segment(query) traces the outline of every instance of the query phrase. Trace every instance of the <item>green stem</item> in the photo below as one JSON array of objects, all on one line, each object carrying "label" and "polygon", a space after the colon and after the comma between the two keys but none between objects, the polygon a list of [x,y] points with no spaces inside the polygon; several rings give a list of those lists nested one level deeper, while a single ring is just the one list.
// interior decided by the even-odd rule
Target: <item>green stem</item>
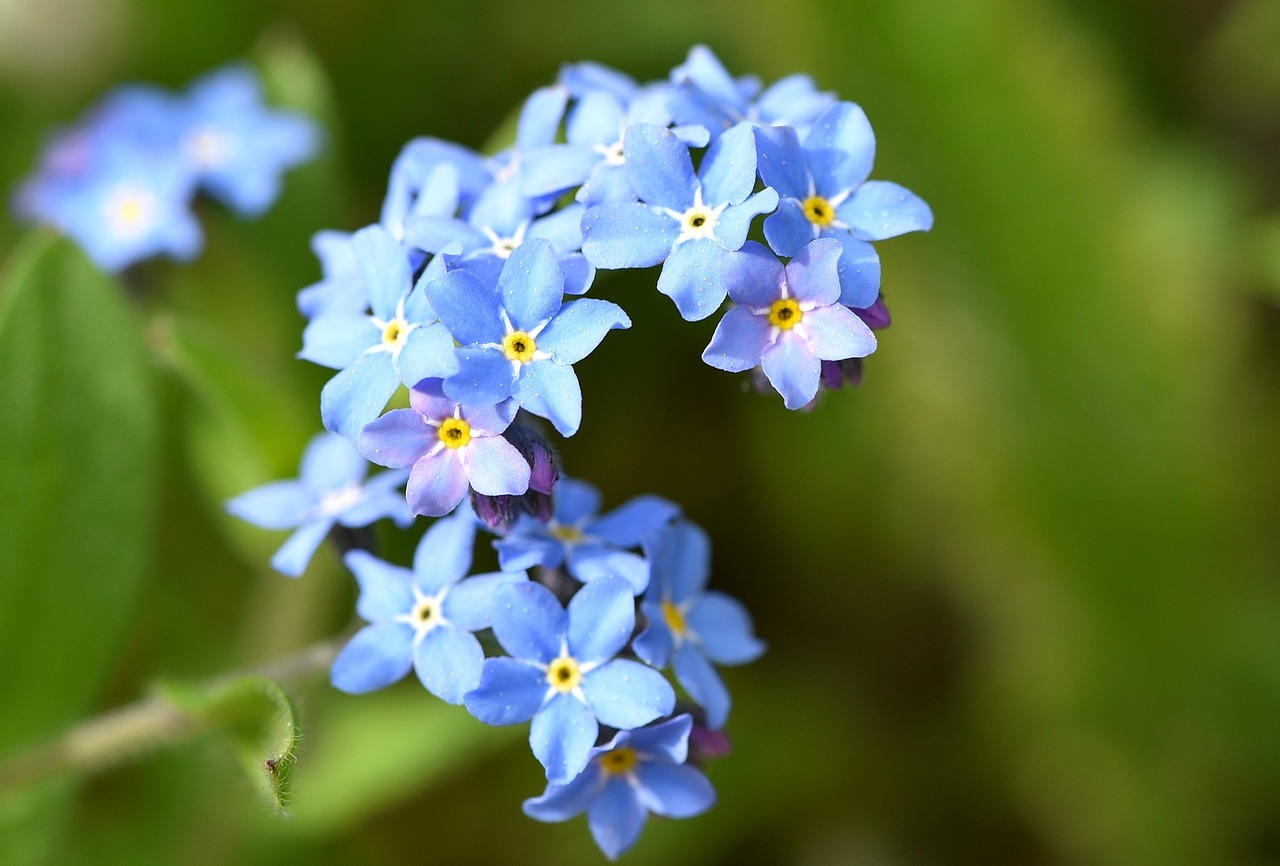
[{"label": "green stem", "polygon": [[[182,709],[158,694],[86,720],[56,740],[35,746],[0,763],[0,796],[44,779],[67,773],[86,774],[99,771],[121,762],[191,738],[214,726],[214,722]],[[348,638],[343,637],[314,644],[295,653],[262,666],[251,672],[285,685],[302,683],[324,674]],[[218,677],[205,684],[211,690],[233,682],[245,674],[235,673]]]}]

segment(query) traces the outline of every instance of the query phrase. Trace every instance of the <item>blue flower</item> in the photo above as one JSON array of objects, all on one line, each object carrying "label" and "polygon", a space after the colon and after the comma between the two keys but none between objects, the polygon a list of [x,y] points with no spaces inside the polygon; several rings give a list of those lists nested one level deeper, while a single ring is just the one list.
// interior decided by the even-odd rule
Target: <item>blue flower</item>
[{"label": "blue flower", "polygon": [[751,127],[743,124],[722,135],[709,147],[696,176],[687,146],[672,132],[656,126],[640,124],[627,129],[623,148],[629,181],[640,201],[604,204],[588,209],[582,221],[584,255],[598,268],[648,267],[664,262],[657,289],[672,298],[684,319],[692,321],[708,317],[723,301],[727,291],[719,275],[718,260],[727,251],[736,251],[744,244],[753,217],[774,210],[778,195],[769,188],[753,194],[756,178],[756,153]]},{"label": "blue flower", "polygon": [[283,171],[311,159],[319,143],[319,129],[313,121],[295,113],[266,109],[257,74],[248,66],[236,65],[211,72],[190,85],[181,107],[185,123],[181,143],[182,152],[206,192],[244,216],[257,216],[266,211],[279,195]]},{"label": "blue flower", "polygon": [[478,686],[485,653],[473,633],[489,627],[493,595],[499,585],[527,579],[523,572],[478,575],[462,580],[471,567],[476,525],[474,515],[464,506],[458,513],[435,523],[422,538],[416,550],[412,571],[389,564],[360,549],[349,552],[344,560],[361,585],[356,612],[371,624],[361,629],[336,657],[331,670],[331,683],[341,690],[357,694],[375,690],[400,680],[412,667],[427,690],[449,703],[460,704],[464,694]]},{"label": "blue flower", "polygon": [[444,392],[465,405],[498,403],[511,397],[523,408],[549,420],[564,437],[574,435],[582,419],[581,390],[572,366],[593,351],[610,329],[630,327],[629,317],[616,305],[603,300],[581,299],[563,305],[564,277],[546,241],[532,241],[518,248],[508,259],[494,285],[487,285],[467,270],[450,271],[424,287],[435,310],[461,347],[457,350],[458,372],[444,381]]},{"label": "blue flower", "polygon": [[429,137],[414,138],[404,146],[394,162],[381,212],[380,223],[398,240],[404,240],[406,222],[414,216],[422,214],[452,216],[458,207],[469,207],[493,181],[493,174],[485,158],[458,144]]},{"label": "blue flower", "polygon": [[715,804],[715,792],[705,774],[686,763],[692,720],[685,714],[649,727],[619,732],[610,742],[591,751],[588,767],[568,784],[550,784],[541,796],[524,800],[523,809],[527,816],[545,822],[566,821],[586,811],[592,836],[605,855],[614,860],[633,846],[642,831],[649,813],[669,818],[695,817]]},{"label": "blue flower", "polygon": [[[399,385],[411,386],[424,378],[448,376],[457,370],[452,336],[439,323],[423,291],[414,285],[406,252],[379,224],[358,231],[351,240],[357,270],[369,298],[372,316],[340,308],[316,317],[306,327],[301,358],[341,370],[321,390],[321,414],[326,428],[354,441],[362,426],[377,417]],[[429,267],[418,282],[427,281],[435,274]]]},{"label": "blue flower", "polygon": [[316,549],[336,523],[346,527],[362,527],[388,516],[404,528],[413,520],[400,489],[408,477],[406,472],[383,472],[364,483],[368,465],[350,442],[336,435],[325,433],[314,437],[303,454],[299,479],[274,482],[244,493],[225,504],[228,512],[253,524],[269,529],[297,529],[272,558],[272,567],[293,578],[304,572]]},{"label": "blue flower", "polygon": [[548,588],[532,582],[503,585],[495,592],[492,619],[493,634],[510,656],[486,659],[479,686],[463,698],[470,713],[492,725],[516,724],[532,719],[530,742],[534,753],[546,770],[548,782],[567,784],[585,768],[602,724],[622,730],[636,728],[672,712],[675,692],[660,673],[638,662],[614,658],[628,643],[635,623],[635,609],[630,587],[620,578],[606,577],[588,584],[575,595],[565,610]]},{"label": "blue flower", "polygon": [[495,543],[502,569],[557,568],[567,563],[567,569],[574,578],[583,583],[611,575],[625,579],[636,596],[644,591],[649,581],[649,565],[644,558],[628,551],[637,548],[646,537],[680,515],[680,506],[656,496],[641,496],[631,500],[606,515],[598,516],[601,499],[599,491],[587,483],[571,479],[561,479],[554,490],[554,517],[546,523],[531,517],[522,517],[505,537]]},{"label": "blue flower", "polygon": [[360,453],[373,462],[394,468],[411,468],[405,494],[410,508],[417,515],[438,516],[451,512],[471,490],[487,496],[523,494],[528,488],[531,469],[518,450],[501,435],[513,418],[514,408],[508,405],[492,406],[463,406],[443,394],[440,379],[424,379],[410,390],[411,408],[393,410],[365,426],[357,442]]},{"label": "blue flower", "polygon": [[710,543],[703,531],[691,523],[677,523],[651,538],[645,547],[651,563],[651,581],[641,607],[649,623],[633,643],[633,651],[642,659],[660,669],[673,663],[677,680],[687,693],[706,710],[708,728],[717,729],[725,725],[730,707],[730,695],[712,664],[733,665],[752,662],[764,652],[766,646],[754,636],[749,614],[739,602],[723,593],[705,590],[710,568]]},{"label": "blue flower", "polygon": [[711,367],[739,373],[760,365],[789,410],[800,408],[813,399],[818,390],[822,362],[865,356],[876,350],[876,339],[865,323],[848,308],[839,304],[838,262],[843,248],[835,239],[818,239],[805,246],[785,267],[768,249],[752,241],[722,262],[721,270],[731,298],[739,305],[725,313],[702,357]]},{"label": "blue flower", "polygon": [[322,280],[299,291],[297,297],[298,311],[310,320],[326,313],[361,314],[368,308],[369,298],[360,277],[358,261],[353,242],[354,234],[323,229],[312,236],[311,248],[322,264]]},{"label": "blue flower", "polygon": [[879,258],[870,243],[913,231],[929,230],[934,219],[928,206],[917,196],[895,183],[868,180],[875,152],[875,137],[862,109],[850,102],[840,102],[826,109],[802,138],[790,127],[756,129],[760,174],[765,183],[778,191],[780,199],[777,211],[765,221],[765,236],[778,255],[793,256],[808,242],[819,237],[835,237],[845,248],[840,264],[841,304],[862,308],[873,304],[880,285]]}]

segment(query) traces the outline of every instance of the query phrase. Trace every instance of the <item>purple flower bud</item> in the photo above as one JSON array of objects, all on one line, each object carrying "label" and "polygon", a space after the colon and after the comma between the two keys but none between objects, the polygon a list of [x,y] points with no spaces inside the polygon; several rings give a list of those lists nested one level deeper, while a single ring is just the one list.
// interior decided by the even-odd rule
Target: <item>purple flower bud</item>
[{"label": "purple flower bud", "polygon": [[472,492],[472,506],[477,516],[495,533],[506,534],[521,514],[527,514],[544,523],[550,520],[553,514],[550,494],[559,477],[558,458],[548,441],[534,428],[524,424],[514,424],[505,431],[504,436],[530,465],[531,473],[528,491],[521,495],[487,496]]},{"label": "purple flower bud", "polygon": [[882,294],[868,308],[852,308],[853,312],[872,330],[881,330],[890,326],[891,318]]}]

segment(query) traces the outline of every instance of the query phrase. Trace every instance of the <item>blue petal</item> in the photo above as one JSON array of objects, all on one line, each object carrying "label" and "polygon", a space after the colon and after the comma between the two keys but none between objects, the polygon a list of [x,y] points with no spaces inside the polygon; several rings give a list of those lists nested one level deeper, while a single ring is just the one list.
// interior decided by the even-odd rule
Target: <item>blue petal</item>
[{"label": "blue petal", "polygon": [[553,539],[522,534],[518,534],[514,531],[506,537],[495,542],[501,568],[508,571],[528,569],[540,565],[550,568],[558,567],[563,560],[563,545]]},{"label": "blue petal", "polygon": [[808,336],[810,348],[819,359],[833,361],[866,356],[874,352],[877,344],[875,336],[863,321],[847,308],[839,305],[818,308],[804,314],[803,326]]},{"label": "blue petal", "polygon": [[855,239],[850,232],[840,232],[836,237],[842,242],[843,252],[839,262],[839,276],[841,287],[840,304],[854,308],[865,308],[874,303],[879,293],[881,270],[878,254],[872,244]]},{"label": "blue petal", "polygon": [[759,364],[761,355],[770,342],[773,330],[766,317],[755,315],[745,307],[735,307],[728,311],[717,326],[711,341],[701,355],[704,362],[715,368],[731,372],[742,372],[752,369]]},{"label": "blue petal", "polygon": [[568,144],[536,149],[526,153],[521,167],[520,188],[525,195],[534,197],[562,192],[585,182],[594,168],[604,157],[590,146]]},{"label": "blue petal", "polygon": [[597,514],[601,506],[601,495],[598,489],[587,482],[572,478],[562,477],[557,484],[555,490],[555,518],[561,523],[567,525],[578,525],[587,519]]},{"label": "blue petal", "polygon": [[408,335],[404,346],[399,353],[397,365],[401,382],[409,387],[426,378],[446,378],[456,373],[459,366],[455,356],[453,338],[443,324],[437,322],[424,327],[414,328]]},{"label": "blue petal", "polygon": [[784,275],[784,266],[772,252],[760,244],[753,241],[745,244],[741,250],[724,254],[719,260],[719,272],[731,298],[737,303],[756,309],[767,308],[781,296],[781,288]]},{"label": "blue petal", "polygon": [[518,123],[516,144],[521,150],[548,145],[554,141],[570,95],[566,87],[559,85],[538,88],[525,102],[522,107]]},{"label": "blue petal", "polygon": [[589,534],[601,537],[623,548],[637,547],[653,531],[662,527],[680,514],[680,507],[669,500],[653,495],[642,495],[631,499],[612,511],[589,524],[586,529]]},{"label": "blue petal", "polygon": [[461,194],[461,176],[457,166],[446,162],[435,166],[428,175],[411,210],[411,215],[451,218],[457,210]]},{"label": "blue petal", "polygon": [[374,463],[392,468],[401,469],[412,467],[438,440],[436,429],[427,424],[423,415],[414,409],[398,409],[387,413],[364,427],[357,441],[357,447],[364,457]]},{"label": "blue petal", "polygon": [[408,673],[412,665],[412,651],[413,629],[402,622],[367,626],[359,631],[337,656],[331,670],[331,682],[337,688],[348,693],[361,694],[377,690],[400,680]]},{"label": "blue petal", "polygon": [[655,590],[661,590],[661,597],[679,604],[701,593],[707,582],[710,570],[710,540],[701,528],[689,522],[679,522],[664,530],[645,546],[651,565],[651,581]]},{"label": "blue petal", "polygon": [[644,608],[648,617],[648,623],[644,630],[632,642],[632,651],[644,662],[658,669],[665,668],[669,661],[674,645],[673,636],[663,620],[661,606],[646,604]]},{"label": "blue petal", "polygon": [[463,700],[469,712],[481,721],[491,725],[504,725],[517,724],[531,719],[541,706],[547,691],[546,677],[539,668],[513,658],[499,657],[487,659],[483,664],[479,685],[472,691],[465,694]]},{"label": "blue petal", "polygon": [[365,527],[384,517],[393,519],[401,529],[406,528],[414,521],[406,503],[403,488],[410,474],[403,469],[379,474],[366,485],[360,499],[337,515],[338,522],[345,527]]},{"label": "blue petal", "polygon": [[545,822],[559,822],[571,819],[584,812],[595,795],[600,779],[601,771],[597,765],[592,764],[570,782],[564,785],[549,784],[543,794],[537,797],[526,799],[522,806],[524,812],[528,817]]},{"label": "blue petal", "polygon": [[552,698],[533,718],[530,733],[530,744],[533,752],[545,769],[547,781],[556,784],[567,784],[585,769],[599,732],[598,724],[590,709],[570,693],[561,693]]},{"label": "blue petal", "polygon": [[686,616],[686,622],[690,630],[696,634],[704,651],[711,660],[722,665],[744,664],[755,660],[765,651],[765,644],[754,636],[751,619],[744,606],[735,599],[717,591],[708,593],[696,603]]},{"label": "blue petal", "polygon": [[805,163],[804,153],[794,129],[789,126],[777,127],[756,127],[755,132],[758,157],[758,171],[765,185],[775,189],[781,197],[804,199],[810,194],[810,178]]},{"label": "blue petal", "polygon": [[454,353],[458,364],[458,371],[444,381],[444,391],[449,397],[466,406],[492,405],[507,399],[512,393],[515,375],[512,363],[501,349],[490,347],[465,347],[456,349]]},{"label": "blue petal", "polygon": [[572,367],[558,364],[548,359],[524,365],[515,385],[514,397],[521,407],[534,414],[549,420],[561,435],[567,437],[574,435],[580,425],[582,414],[582,398],[580,386]]},{"label": "blue petal", "polygon": [[465,497],[469,486],[466,473],[458,457],[447,448],[442,451],[424,456],[414,463],[406,487],[406,499],[414,514],[428,516],[442,516],[451,512]]},{"label": "blue petal", "polygon": [[300,481],[289,480],[270,483],[246,492],[226,503],[226,510],[232,515],[263,528],[277,530],[297,527],[306,517],[316,503],[314,495]]},{"label": "blue petal", "polygon": [[657,283],[658,291],[674,300],[682,317],[688,321],[698,321],[713,314],[724,300],[727,290],[719,272],[718,263],[725,252],[715,241],[703,238],[686,241],[675,248],[665,262]]},{"label": "blue petal", "polygon": [[685,690],[706,712],[707,726],[714,731],[722,728],[727,720],[731,704],[729,693],[715,669],[703,655],[701,651],[690,642],[686,642],[677,650],[674,660],[674,670],[678,681]]},{"label": "blue petal", "polygon": [[573,577],[583,583],[594,581],[610,576],[621,578],[630,586],[632,594],[638,596],[646,590],[649,580],[649,567],[647,561],[639,556],[599,544],[583,543],[570,548],[568,554],[568,570]]},{"label": "blue petal", "polygon": [[785,332],[780,334],[776,342],[762,353],[761,365],[769,381],[784,399],[784,405],[789,409],[798,409],[804,406],[816,396],[819,380],[821,363],[804,340],[794,333]]},{"label": "blue petal", "polygon": [[588,822],[594,840],[603,853],[612,860],[629,850],[638,839],[645,826],[647,815],[636,794],[623,776],[615,776],[609,780],[588,805]]},{"label": "blue petal", "polygon": [[[621,729],[635,728],[672,713],[675,697],[672,687],[659,672],[641,663],[624,659],[615,659],[584,675],[581,688],[602,724]],[[598,586],[598,582],[587,587]]]},{"label": "blue petal", "polygon": [[489,242],[488,236],[482,231],[461,220],[449,217],[415,215],[409,218],[405,225],[405,243],[409,246],[433,254],[439,253],[451,245],[460,243],[464,252],[469,252],[486,247]]},{"label": "blue petal", "polygon": [[572,365],[583,359],[597,347],[609,330],[630,328],[632,322],[623,310],[611,302],[594,299],[581,299],[565,305],[538,336],[537,343],[539,349],[550,353],[559,364]]},{"label": "blue petal", "polygon": [[500,435],[473,437],[467,448],[464,465],[471,488],[483,495],[490,496],[523,494],[527,491],[531,474],[531,467],[516,447]]},{"label": "blue petal", "polygon": [[400,383],[389,353],[381,352],[364,354],[351,366],[335,375],[323,388],[321,394],[321,416],[326,428],[354,442],[363,426],[377,418]]},{"label": "blue petal", "polygon": [[426,595],[434,595],[446,586],[454,583],[464,577],[471,566],[476,530],[476,525],[470,514],[461,514],[439,520],[433,524],[422,537],[415,551],[413,563],[413,578],[419,589]]},{"label": "blue petal", "polygon": [[770,246],[778,255],[788,257],[793,256],[806,244],[815,238],[818,234],[816,227],[805,215],[801,203],[793,198],[782,198],[779,202],[777,210],[766,218],[764,225],[765,236]]},{"label": "blue petal", "polygon": [[313,491],[320,493],[344,489],[363,480],[368,468],[368,463],[359,453],[351,442],[334,434],[319,434],[308,443],[301,462],[300,480]]},{"label": "blue petal", "polygon": [[335,521],[330,517],[303,523],[285,542],[272,558],[271,563],[273,568],[286,576],[297,577],[303,573],[317,549],[332,528]]},{"label": "blue petal", "polygon": [[731,75],[711,49],[704,45],[695,45],[690,50],[684,63],[672,71],[672,81],[679,81],[687,79],[707,94],[727,106],[741,109],[745,107],[742,93]]},{"label": "blue petal", "polygon": [[678,221],[665,214],[639,202],[620,202],[600,205],[588,209],[582,218],[583,254],[593,266],[604,269],[637,268],[651,267],[661,262],[668,256],[680,232]]},{"label": "blue petal", "polygon": [[526,242],[535,239],[544,239],[550,242],[553,248],[560,253],[577,251],[581,249],[583,240],[581,226],[581,219],[586,207],[582,205],[575,202],[533,222],[526,233]]},{"label": "blue petal", "polygon": [[534,215],[533,201],[520,193],[518,185],[514,182],[492,184],[479,198],[468,216],[468,222],[474,227],[482,230],[487,229],[502,237],[513,237],[521,226],[531,220]]},{"label": "blue petal", "polygon": [[308,323],[303,333],[303,347],[297,357],[319,365],[340,370],[349,367],[368,349],[380,341],[381,333],[368,316],[354,312],[333,312],[321,314]]},{"label": "blue petal", "polygon": [[492,615],[492,627],[499,644],[513,657],[547,664],[559,657],[568,626],[567,614],[555,596],[544,586],[530,582],[499,586],[495,591]]},{"label": "blue petal", "polygon": [[865,183],[836,210],[839,219],[851,226],[856,238],[871,241],[882,240],[913,231],[928,231],[933,225],[933,215],[928,205],[916,195],[898,184],[884,181],[870,181]]},{"label": "blue petal", "polygon": [[588,291],[592,284],[595,274],[595,269],[582,253],[576,252],[567,254],[560,254],[559,263],[565,279],[564,293],[571,295],[581,295]]},{"label": "blue petal", "polygon": [[361,279],[368,294],[374,315],[385,320],[394,316],[400,300],[411,288],[411,277],[406,250],[380,225],[376,224],[357,231],[352,237],[352,246]]},{"label": "blue petal", "polygon": [[656,724],[624,733],[620,737],[626,737],[626,743],[644,757],[652,760],[647,763],[685,764],[687,758],[689,737],[693,727],[692,717],[688,714],[682,714]]},{"label": "blue petal", "polygon": [[442,605],[446,618],[460,628],[473,632],[491,627],[494,596],[498,588],[504,584],[522,582],[528,580],[525,571],[512,571],[477,575],[462,581],[453,586],[446,595]]},{"label": "blue petal", "polygon": [[588,584],[573,596],[568,605],[568,646],[570,654],[582,664],[605,662],[612,658],[626,645],[634,629],[635,621],[635,610],[633,594],[629,585],[621,578],[605,577]]},{"label": "blue petal", "polygon": [[874,134],[863,110],[852,102],[840,102],[830,107],[817,118],[805,138],[803,145],[808,165],[814,179],[817,193],[826,197],[832,197],[858,186],[869,176],[875,155],[875,141]]},{"label": "blue petal", "polygon": [[502,304],[515,329],[529,331],[548,321],[560,307],[564,292],[564,277],[547,241],[540,239],[531,239],[520,246],[511,254],[503,268],[498,283],[498,289]]},{"label": "blue petal", "polygon": [[735,205],[744,201],[752,192],[755,186],[757,163],[754,133],[751,124],[742,123],[727,131],[713,142],[704,157],[700,172],[704,202],[710,205],[716,205],[727,202]]},{"label": "blue petal", "polygon": [[481,282],[476,276],[465,270],[453,270],[425,285],[427,297],[440,319],[458,343],[464,346],[500,342],[505,333],[499,299],[495,290]]},{"label": "blue petal", "polygon": [[629,182],[639,198],[649,204],[679,212],[683,212],[693,205],[696,191],[699,185],[693,169],[688,147],[667,129],[649,124],[637,124],[627,129],[624,138],[624,159]]},{"label": "blue petal", "polygon": [[731,205],[721,213],[716,230],[716,241],[726,250],[739,250],[745,242],[753,219],[759,215],[770,213],[776,209],[778,202],[778,193],[769,187],[750,196],[740,205]]},{"label": "blue petal", "polygon": [[413,575],[409,570],[389,564],[363,550],[351,550],[343,558],[344,563],[356,578],[360,591],[356,607],[357,613],[369,623],[391,620],[410,611],[415,603],[412,589]]},{"label": "blue petal", "polygon": [[471,633],[443,624],[428,631],[414,650],[414,668],[420,680],[428,691],[450,704],[462,704],[464,695],[479,686],[485,656],[478,640]]},{"label": "blue petal", "polygon": [[776,81],[760,94],[755,106],[758,117],[766,123],[782,123],[797,126],[807,126],[835,101],[834,94],[817,90],[813,81],[808,75],[794,74]]},{"label": "blue petal", "polygon": [[635,772],[639,782],[638,795],[643,806],[650,812],[672,818],[689,818],[703,813],[716,802],[716,793],[707,777],[695,767],[654,762],[640,762]]},{"label": "blue petal", "polygon": [[840,293],[838,273],[838,263],[843,251],[842,245],[834,238],[819,238],[805,245],[786,266],[786,281],[793,297],[799,302],[811,302],[823,306],[835,303]]},{"label": "blue petal", "polygon": [[570,116],[566,130],[567,140],[575,144],[593,146],[607,146],[613,144],[619,137],[623,129],[625,116],[624,104],[616,95],[603,91],[592,91],[583,96]]}]

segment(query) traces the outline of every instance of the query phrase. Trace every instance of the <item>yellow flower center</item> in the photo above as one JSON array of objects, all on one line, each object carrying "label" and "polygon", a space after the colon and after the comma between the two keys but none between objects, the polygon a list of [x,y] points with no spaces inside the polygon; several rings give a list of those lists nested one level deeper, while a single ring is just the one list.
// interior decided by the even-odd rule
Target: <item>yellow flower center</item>
[{"label": "yellow flower center", "polygon": [[427,625],[435,614],[435,609],[432,599],[427,598],[419,601],[414,607],[411,613],[411,617],[415,626],[422,627]]},{"label": "yellow flower center", "polygon": [[440,426],[438,433],[440,440],[448,447],[452,449],[462,448],[469,444],[471,437],[470,426],[468,422],[459,418],[447,418]]},{"label": "yellow flower center", "polygon": [[582,531],[575,527],[559,524],[550,527],[550,534],[555,538],[565,543],[576,543],[584,537]]},{"label": "yellow flower center", "polygon": [[525,331],[514,331],[504,337],[502,345],[505,355],[509,360],[521,363],[528,363],[532,361],[536,348],[535,340]]},{"label": "yellow flower center", "polygon": [[568,656],[562,656],[551,663],[548,668],[547,677],[550,684],[556,691],[563,693],[571,692],[581,683],[582,673],[576,660]]},{"label": "yellow flower center", "polygon": [[382,342],[388,346],[402,347],[407,338],[408,330],[402,320],[398,319],[393,319],[384,326],[382,337]]},{"label": "yellow flower center", "polygon": [[828,227],[835,220],[835,210],[826,198],[814,195],[806,199],[803,204],[803,210],[806,217],[811,223],[821,227]]},{"label": "yellow flower center", "polygon": [[782,330],[789,330],[799,324],[803,318],[803,314],[796,300],[789,298],[781,298],[772,303],[768,316],[768,319],[771,325]]},{"label": "yellow flower center", "polygon": [[684,616],[677,606],[669,600],[664,600],[662,604],[662,610],[664,621],[672,633],[678,636],[682,636],[685,632],[687,628]]},{"label": "yellow flower center", "polygon": [[629,747],[614,748],[600,757],[600,765],[606,773],[615,775],[627,772],[637,763],[637,756],[635,750]]}]

